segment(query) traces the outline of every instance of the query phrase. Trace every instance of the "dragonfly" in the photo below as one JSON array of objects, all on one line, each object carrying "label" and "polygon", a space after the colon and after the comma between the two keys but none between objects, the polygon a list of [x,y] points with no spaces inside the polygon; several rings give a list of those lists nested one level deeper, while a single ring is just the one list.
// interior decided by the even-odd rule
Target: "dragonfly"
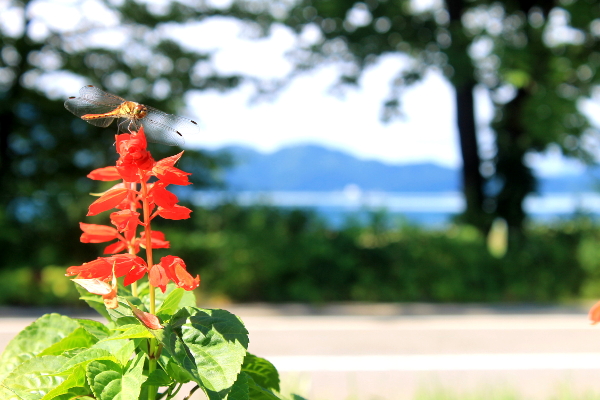
[{"label": "dragonfly", "polygon": [[192,137],[200,132],[200,127],[196,121],[183,117],[168,114],[152,107],[135,102],[126,100],[118,96],[105,92],[91,84],[80,89],[79,97],[72,96],[65,101],[64,105],[67,110],[89,123],[101,127],[108,127],[114,120],[118,121],[118,132],[137,131],[142,125],[148,141],[171,146],[182,146],[185,142],[184,137]]}]

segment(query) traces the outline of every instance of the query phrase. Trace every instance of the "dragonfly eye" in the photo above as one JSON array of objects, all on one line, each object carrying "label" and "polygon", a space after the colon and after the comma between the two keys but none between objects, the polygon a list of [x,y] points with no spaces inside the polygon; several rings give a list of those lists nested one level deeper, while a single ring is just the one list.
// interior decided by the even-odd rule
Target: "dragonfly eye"
[{"label": "dragonfly eye", "polygon": [[140,104],[137,104],[134,108],[134,113],[137,117],[138,118],[143,118],[145,117],[147,113],[147,109],[144,105]]}]

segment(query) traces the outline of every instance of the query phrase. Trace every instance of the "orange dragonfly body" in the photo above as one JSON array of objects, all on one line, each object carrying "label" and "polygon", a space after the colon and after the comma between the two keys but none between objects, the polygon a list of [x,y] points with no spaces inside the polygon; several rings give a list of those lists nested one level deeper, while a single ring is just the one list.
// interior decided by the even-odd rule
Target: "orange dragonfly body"
[{"label": "orange dragonfly body", "polygon": [[120,97],[103,91],[89,84],[80,90],[79,97],[69,97],[65,102],[65,108],[82,119],[95,126],[108,127],[115,119],[119,121],[118,128],[120,132],[136,130],[143,126],[147,139],[152,142],[168,145],[176,145],[180,146],[185,143],[184,136],[192,136],[199,133],[200,129],[197,122],[190,119],[165,113],[149,106],[126,100]]}]

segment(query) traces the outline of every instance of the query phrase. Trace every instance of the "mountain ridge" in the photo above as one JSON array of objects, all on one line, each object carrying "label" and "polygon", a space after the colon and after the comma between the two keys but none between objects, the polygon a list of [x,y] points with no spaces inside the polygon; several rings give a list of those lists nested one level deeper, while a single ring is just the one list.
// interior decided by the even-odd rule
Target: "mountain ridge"
[{"label": "mountain ridge", "polygon": [[[246,146],[227,146],[217,150],[221,153],[226,152],[232,156],[234,165],[224,171],[222,178],[228,191],[338,191],[354,184],[364,191],[437,193],[457,191],[461,191],[461,171],[430,162],[405,164],[390,164],[375,160],[362,160],[342,151],[311,144],[284,147],[272,153],[263,153]],[[599,168],[590,168],[587,172],[577,175],[538,178],[538,193],[566,193],[592,191],[596,189],[600,172]]]}]

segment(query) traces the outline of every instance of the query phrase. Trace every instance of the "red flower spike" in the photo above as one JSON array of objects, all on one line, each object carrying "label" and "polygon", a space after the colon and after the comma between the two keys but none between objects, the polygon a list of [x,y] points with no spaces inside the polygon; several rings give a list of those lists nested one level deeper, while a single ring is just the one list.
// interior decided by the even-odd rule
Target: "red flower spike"
[{"label": "red flower spike", "polygon": [[99,168],[94,170],[87,175],[87,177],[94,180],[105,181],[111,181],[123,179],[115,166],[108,166],[110,167]]},{"label": "red flower spike", "polygon": [[594,325],[600,322],[600,301],[599,301],[593,305],[589,312],[588,317],[591,324]]},{"label": "red flower spike", "polygon": [[166,209],[159,208],[158,213],[162,218],[174,220],[181,220],[190,218],[190,213],[193,211],[186,207],[178,205],[174,205],[173,207]]},{"label": "red flower spike", "polygon": [[163,208],[168,209],[174,207],[178,201],[178,199],[176,195],[170,192],[161,185],[157,185],[155,184],[152,191],[153,199],[155,204]]},{"label": "red flower spike", "polygon": [[166,184],[185,185],[191,184],[188,179],[188,177],[192,173],[185,172],[175,167],[171,166],[164,166],[156,164],[152,170],[153,174],[162,182]]},{"label": "red flower spike", "polygon": [[83,232],[80,239],[81,243],[101,243],[109,241],[118,238],[119,234],[115,228],[108,226],[92,224],[88,224],[80,222],[80,227]]},{"label": "red flower spike", "polygon": [[92,216],[108,210],[113,208],[120,204],[127,196],[128,192],[128,189],[125,188],[121,189],[113,189],[106,192],[98,199],[91,204],[88,211],[87,216]]}]

